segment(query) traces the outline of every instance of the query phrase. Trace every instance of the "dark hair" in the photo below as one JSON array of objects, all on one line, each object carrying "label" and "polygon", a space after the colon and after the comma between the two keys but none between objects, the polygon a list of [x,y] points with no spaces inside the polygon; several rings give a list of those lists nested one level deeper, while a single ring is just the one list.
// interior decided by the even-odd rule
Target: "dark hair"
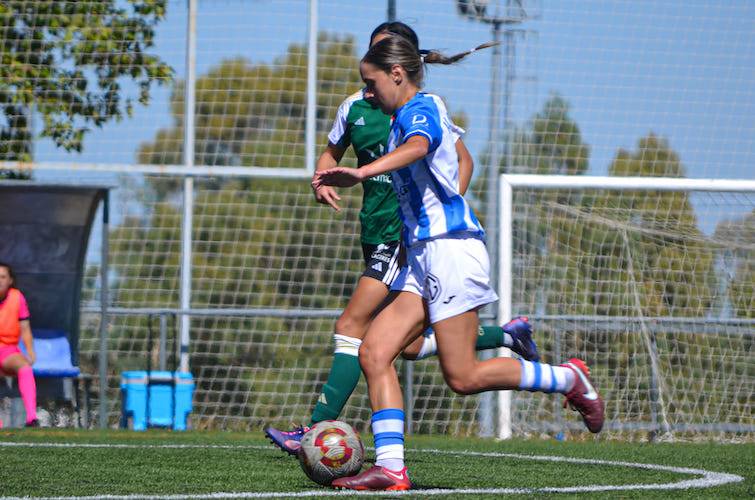
[{"label": "dark hair", "polygon": [[380,41],[372,46],[362,58],[362,62],[366,62],[374,65],[387,73],[391,71],[392,66],[397,64],[403,67],[410,81],[420,87],[424,76],[423,64],[452,64],[461,60],[474,51],[490,47],[499,43],[497,42],[487,42],[467,51],[450,56],[446,56],[436,51],[428,51],[426,55],[421,55],[411,41],[402,36],[391,36]]},{"label": "dark hair", "polygon": [[15,287],[16,285],[16,280],[15,275],[11,266],[8,264],[4,262],[0,261],[0,267],[4,267],[6,268],[11,279],[13,284],[12,286]]},{"label": "dark hair", "polygon": [[402,22],[396,21],[391,22],[383,22],[374,29],[370,37],[370,44],[378,34],[382,34],[397,35],[403,37],[411,43],[420,54],[428,51],[423,51],[419,49],[419,40],[415,31],[408,25]]}]

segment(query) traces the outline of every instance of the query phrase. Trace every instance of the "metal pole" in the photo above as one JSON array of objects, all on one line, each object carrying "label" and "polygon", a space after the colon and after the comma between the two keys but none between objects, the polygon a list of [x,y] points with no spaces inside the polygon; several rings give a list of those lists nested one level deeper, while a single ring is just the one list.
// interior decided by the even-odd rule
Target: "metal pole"
[{"label": "metal pole", "polygon": [[[499,81],[500,77],[500,58],[501,52],[498,44],[493,47],[491,72],[490,121],[489,137],[488,141],[490,151],[486,174],[487,179],[486,194],[485,228],[487,236],[487,246],[490,257],[490,265],[491,285],[496,288],[497,262],[497,244],[498,182],[500,155],[498,144],[499,139],[500,103]],[[480,397],[479,419],[480,423],[479,436],[484,437],[494,436],[495,431],[495,392],[485,392]],[[500,22],[493,22],[493,40],[497,43],[500,39]],[[491,353],[483,352],[480,358],[487,359],[492,357]],[[498,316],[496,320],[502,318]]]},{"label": "metal pole", "polygon": [[[186,70],[185,93],[186,97],[184,111],[185,123],[183,151],[184,166],[188,169],[193,168],[194,161],[195,125],[194,127],[195,111],[196,50],[196,28],[197,0],[188,0],[187,44],[186,49]],[[181,230],[181,264],[180,287],[180,305],[182,309],[189,309],[191,305],[192,228],[193,224],[193,180],[192,176],[185,176],[183,186],[183,208]],[[190,317],[182,314],[180,325],[180,371],[189,372]]]},{"label": "metal pole", "polygon": [[318,26],[318,0],[310,0],[309,5],[308,52],[307,69],[307,99],[305,140],[306,156],[306,168],[309,173],[313,175],[315,169],[316,125],[317,89]]},{"label": "metal pole", "polygon": [[396,20],[396,4],[395,0],[388,0],[387,3],[387,20],[388,22],[392,22]]},{"label": "metal pole", "polygon": [[159,335],[159,370],[163,371],[167,370],[167,324],[168,314],[164,313],[159,315],[159,322],[160,326]]},{"label": "metal pole", "polygon": [[[513,188],[504,178],[500,176],[501,208],[500,245],[499,290],[499,318],[510,318],[512,314],[513,255],[513,244],[512,240],[513,230]],[[498,439],[508,439],[512,436],[511,421],[511,390],[499,391],[498,408]],[[510,350],[501,347],[498,354],[510,356]]]},{"label": "metal pole", "polygon": [[101,252],[100,275],[101,282],[100,299],[100,336],[99,359],[99,426],[103,429],[107,428],[108,413],[107,408],[108,370],[108,303],[109,299],[108,278],[109,230],[109,192],[105,191],[103,202],[103,223]]}]

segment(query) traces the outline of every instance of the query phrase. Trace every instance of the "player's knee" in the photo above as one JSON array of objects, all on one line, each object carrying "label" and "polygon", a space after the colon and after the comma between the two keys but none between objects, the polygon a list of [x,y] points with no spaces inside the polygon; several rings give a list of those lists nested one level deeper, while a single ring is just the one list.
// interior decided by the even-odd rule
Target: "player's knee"
[{"label": "player's knee", "polygon": [[479,384],[472,376],[458,374],[460,375],[447,375],[445,378],[448,386],[456,393],[462,395],[467,395],[479,393]]},{"label": "player's knee", "polygon": [[359,350],[359,359],[360,365],[366,376],[370,376],[372,374],[378,374],[385,369],[385,366],[390,365],[391,361],[380,349],[363,342]]}]

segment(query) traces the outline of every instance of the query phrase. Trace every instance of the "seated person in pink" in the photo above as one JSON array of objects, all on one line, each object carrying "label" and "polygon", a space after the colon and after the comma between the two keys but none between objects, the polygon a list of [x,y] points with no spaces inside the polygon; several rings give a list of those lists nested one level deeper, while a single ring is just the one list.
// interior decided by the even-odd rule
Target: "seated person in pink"
[{"label": "seated person in pink", "polygon": [[[26,301],[23,295],[17,288],[13,287],[15,280],[12,269],[8,264],[0,262],[0,375],[17,376],[19,388],[26,412],[26,427],[39,427],[36,412],[36,386],[31,366],[36,358],[33,348],[33,342],[29,319],[30,315]],[[23,340],[28,356],[24,356],[18,346],[19,340]]]}]

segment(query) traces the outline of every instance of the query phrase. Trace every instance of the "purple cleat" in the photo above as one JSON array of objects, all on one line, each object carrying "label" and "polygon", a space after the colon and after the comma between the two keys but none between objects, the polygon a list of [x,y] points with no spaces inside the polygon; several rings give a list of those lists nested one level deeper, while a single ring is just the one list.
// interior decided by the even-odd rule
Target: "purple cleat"
[{"label": "purple cleat", "polygon": [[514,318],[502,326],[503,331],[511,336],[513,343],[510,349],[524,359],[530,361],[538,361],[540,359],[536,344],[532,338],[532,328],[526,316],[520,316]]},{"label": "purple cleat", "polygon": [[273,444],[290,455],[296,456],[301,446],[301,440],[305,433],[309,431],[311,427],[305,426],[301,426],[289,431],[282,431],[268,426],[264,431],[265,435],[270,439]]}]

